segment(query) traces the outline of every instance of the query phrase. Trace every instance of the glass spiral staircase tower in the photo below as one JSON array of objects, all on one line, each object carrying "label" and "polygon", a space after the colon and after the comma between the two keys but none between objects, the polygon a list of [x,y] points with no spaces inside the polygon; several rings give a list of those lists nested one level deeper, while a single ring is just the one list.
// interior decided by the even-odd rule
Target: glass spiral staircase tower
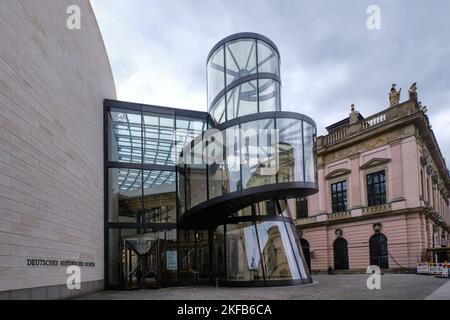
[{"label": "glass spiral staircase tower", "polygon": [[182,229],[209,230],[211,262],[213,276],[224,285],[282,285],[303,284],[312,282],[295,230],[295,199],[317,193],[315,148],[316,126],[312,119],[300,113],[282,111],[281,105],[280,54],[274,43],[264,36],[253,33],[238,33],[225,38],[214,46],[207,58],[208,108],[209,120],[208,129],[185,146],[180,153],[177,165],[178,227]]}]

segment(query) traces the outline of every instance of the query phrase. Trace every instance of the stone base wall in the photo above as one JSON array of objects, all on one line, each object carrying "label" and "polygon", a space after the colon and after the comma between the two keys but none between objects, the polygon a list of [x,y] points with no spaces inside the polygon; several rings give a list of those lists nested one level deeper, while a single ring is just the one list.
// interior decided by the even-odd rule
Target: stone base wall
[{"label": "stone base wall", "polygon": [[70,299],[84,296],[85,295],[104,290],[104,280],[99,280],[95,281],[82,282],[80,290],[68,290],[67,285],[60,285],[41,287],[30,288],[0,292],[0,300],[51,300]]},{"label": "stone base wall", "polygon": [[369,216],[365,219],[359,219],[355,221],[349,220],[341,222],[336,221],[332,224],[315,226],[309,225],[303,228],[297,227],[303,231],[303,236],[309,243],[312,252],[311,267],[313,272],[327,272],[329,265],[334,269],[334,260],[333,243],[336,238],[335,230],[340,229],[343,231],[343,236],[347,241],[348,247],[349,269],[355,271],[364,271],[370,264],[370,256],[369,239],[374,234],[373,225],[376,221],[382,224],[381,232],[388,238],[389,262],[389,269],[396,270],[410,270],[415,268],[419,259],[423,256],[427,246],[427,242],[426,235],[421,231],[424,227],[422,226],[424,219],[421,218],[422,213],[409,212],[400,214],[391,213],[393,214],[377,217],[376,214]]}]

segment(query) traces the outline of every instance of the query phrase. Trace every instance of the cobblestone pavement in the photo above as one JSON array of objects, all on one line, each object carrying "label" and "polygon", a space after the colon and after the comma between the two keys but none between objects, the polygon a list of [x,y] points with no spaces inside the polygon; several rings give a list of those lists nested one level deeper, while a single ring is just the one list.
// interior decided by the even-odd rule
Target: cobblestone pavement
[{"label": "cobblestone pavement", "polygon": [[366,285],[366,281],[369,275],[361,274],[353,274],[349,275],[313,275],[314,284],[301,286],[285,287],[241,288],[216,288],[208,286],[182,287],[165,288],[154,290],[116,291],[106,291],[93,294],[80,298],[94,300],[130,300],[134,299],[145,300],[174,300],[179,299],[200,300],[209,299],[240,300],[255,299],[259,300],[268,299],[386,299],[390,300],[397,299],[424,299],[449,281],[448,279],[443,279],[428,275],[402,274],[386,274],[382,275],[380,290],[369,290]]}]

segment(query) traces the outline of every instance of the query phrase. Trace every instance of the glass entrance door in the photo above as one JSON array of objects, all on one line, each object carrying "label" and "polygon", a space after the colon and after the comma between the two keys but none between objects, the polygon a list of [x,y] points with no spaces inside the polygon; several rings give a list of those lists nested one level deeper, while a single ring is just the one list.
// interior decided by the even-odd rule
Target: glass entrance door
[{"label": "glass entrance door", "polygon": [[137,289],[158,288],[160,284],[159,269],[159,250],[160,242],[155,234],[147,234],[143,235],[139,235],[122,238],[122,281],[124,289]]}]

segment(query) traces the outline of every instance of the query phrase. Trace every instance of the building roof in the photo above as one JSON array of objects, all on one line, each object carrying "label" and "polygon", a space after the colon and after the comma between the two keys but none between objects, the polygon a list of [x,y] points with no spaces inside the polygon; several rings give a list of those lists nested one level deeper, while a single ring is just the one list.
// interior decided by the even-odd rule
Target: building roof
[{"label": "building roof", "polygon": [[[349,125],[350,117],[348,117],[346,118],[341,120],[331,125],[326,127],[326,129],[328,132],[329,133],[336,130],[340,129]],[[358,111],[358,120],[364,120],[364,118]]]}]

